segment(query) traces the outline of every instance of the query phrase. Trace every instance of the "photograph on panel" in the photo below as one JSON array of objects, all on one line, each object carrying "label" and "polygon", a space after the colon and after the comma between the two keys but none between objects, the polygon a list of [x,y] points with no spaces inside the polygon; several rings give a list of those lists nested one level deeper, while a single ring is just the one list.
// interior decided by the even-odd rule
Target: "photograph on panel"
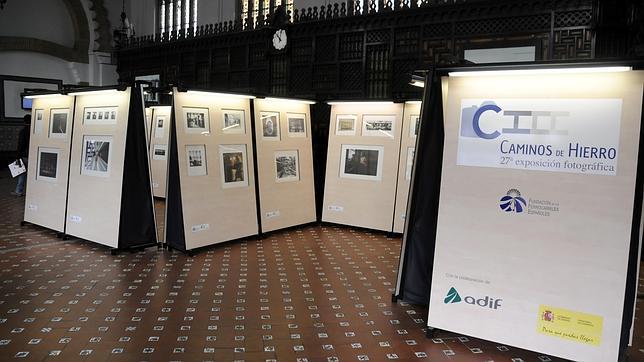
[{"label": "photograph on panel", "polygon": [[50,113],[50,138],[67,138],[67,132],[69,116],[69,109],[52,109]]},{"label": "photograph on panel", "polygon": [[246,153],[246,145],[242,144],[237,145],[219,145],[220,165],[220,169],[223,188],[227,188],[248,186],[247,160]]},{"label": "photograph on panel", "polygon": [[156,119],[154,135],[155,135],[155,138],[163,138],[164,136],[165,130],[166,116],[157,116]]},{"label": "photograph on panel", "polygon": [[287,113],[288,133],[288,137],[306,137],[306,114]]},{"label": "photograph on panel", "polygon": [[411,115],[410,120],[410,127],[409,136],[411,137],[415,137],[418,135],[418,131],[420,123],[420,120],[419,115]]},{"label": "photograph on panel", "polygon": [[342,145],[340,169],[340,178],[349,178],[365,180],[381,180],[382,174],[382,167],[384,150],[384,146],[356,145]]},{"label": "photograph on panel", "polygon": [[408,147],[407,150],[407,155],[405,173],[405,179],[410,182],[412,172],[415,153],[415,147]]},{"label": "photograph on panel", "polygon": [[205,145],[186,145],[187,166],[187,172],[188,176],[203,176],[207,175],[206,154]]},{"label": "photograph on panel", "polygon": [[395,116],[391,115],[364,115],[362,123],[362,136],[385,137],[394,138],[394,128]]},{"label": "photograph on panel", "polygon": [[85,107],[83,114],[84,114],[83,123],[86,125],[112,125],[117,123],[117,114],[118,106],[111,106],[109,107]]},{"label": "photograph on panel", "polygon": [[282,182],[299,181],[299,158],[297,150],[289,150],[287,151],[275,151],[276,182]]},{"label": "photograph on panel", "polygon": [[162,144],[157,144],[153,146],[153,159],[156,160],[166,160],[167,146],[168,145]]},{"label": "photograph on panel", "polygon": [[82,175],[109,177],[112,146],[112,136],[84,136],[83,141],[83,150],[81,170]]},{"label": "photograph on panel", "polygon": [[35,135],[39,135],[43,133],[42,132],[44,121],[44,110],[42,109],[39,109],[35,110],[35,115],[34,119],[33,132]]},{"label": "photograph on panel", "polygon": [[59,149],[52,148],[38,147],[38,164],[37,168],[38,172],[36,178],[36,179],[41,180],[50,181],[56,181],[57,177],[58,164],[58,160],[60,151]]},{"label": "photograph on panel", "polygon": [[222,109],[223,117],[222,133],[227,134],[245,134],[245,127],[244,110],[230,110],[224,109],[223,111]]},{"label": "photograph on panel", "polygon": [[336,135],[341,135],[350,136],[355,135],[355,129],[356,125],[357,117],[356,115],[337,115],[336,124]]},{"label": "photograph on panel", "polygon": [[264,140],[271,140],[271,141],[280,139],[279,126],[279,113],[275,112],[261,112],[260,116],[261,118],[262,131],[262,135]]},{"label": "photograph on panel", "polygon": [[183,110],[185,122],[185,127],[186,133],[192,133],[205,134],[210,132],[209,117],[209,108],[202,108],[184,107]]}]

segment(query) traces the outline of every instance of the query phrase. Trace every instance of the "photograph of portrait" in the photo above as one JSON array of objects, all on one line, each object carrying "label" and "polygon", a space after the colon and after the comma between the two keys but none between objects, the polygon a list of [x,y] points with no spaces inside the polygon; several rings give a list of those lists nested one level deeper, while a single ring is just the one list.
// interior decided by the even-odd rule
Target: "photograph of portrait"
[{"label": "photograph of portrait", "polygon": [[382,176],[382,166],[384,150],[384,146],[356,145],[342,145],[340,169],[340,178],[349,178],[365,180],[381,180]]},{"label": "photograph of portrait", "polygon": [[222,132],[225,134],[245,134],[245,127],[244,110],[226,110],[222,110],[223,116]]},{"label": "photograph of portrait", "polygon": [[287,114],[288,128],[288,137],[306,137],[306,114],[295,114],[289,113]]},{"label": "photograph of portrait", "polygon": [[261,118],[262,134],[264,140],[268,140],[275,141],[280,139],[279,127],[279,113],[275,112],[261,112],[260,115]]},{"label": "photograph of portrait", "polygon": [[188,166],[187,171],[188,176],[203,176],[207,175],[206,158],[206,154],[205,145],[186,145],[186,149],[187,163]]},{"label": "photograph of portrait", "polygon": [[336,124],[336,135],[355,135],[355,126],[357,119],[357,115],[337,115]]},{"label": "photograph of portrait", "polygon": [[167,156],[167,145],[157,144],[153,146],[153,159],[156,160],[166,160]]},{"label": "photograph of portrait", "polygon": [[243,187],[248,186],[248,180],[246,150],[246,145],[240,144],[242,145],[220,145],[219,148],[221,177],[222,181],[222,187],[224,188]]},{"label": "photograph of portrait", "polygon": [[276,181],[280,182],[299,181],[299,156],[297,150],[290,150],[286,151],[276,151],[275,154]]},{"label": "photograph of portrait", "polygon": [[183,112],[185,119],[185,128],[187,133],[209,133],[210,129],[209,120],[209,112],[208,108],[194,108],[184,107]]},{"label": "photograph of portrait", "polygon": [[42,180],[51,182],[57,180],[57,176],[59,149],[39,147],[38,150],[38,167],[37,165],[38,172],[36,178],[38,180]]},{"label": "photograph of portrait", "polygon": [[405,173],[405,179],[410,182],[412,172],[415,153],[415,147],[408,147],[407,151],[407,155]]},{"label": "photograph of portrait", "polygon": [[118,106],[110,106],[108,107],[84,107],[84,114],[83,121],[85,125],[112,125],[117,123],[117,114]]},{"label": "photograph of portrait", "polygon": [[418,135],[419,123],[420,125],[419,119],[419,115],[411,115],[410,120],[410,127],[409,136],[411,137],[415,137]]},{"label": "photograph of portrait", "polygon": [[51,138],[67,138],[67,131],[69,115],[69,109],[52,109],[50,113],[50,130],[49,134]]},{"label": "photograph of portrait", "polygon": [[387,137],[394,138],[394,126],[395,116],[391,115],[384,116],[376,115],[364,115],[362,122],[362,136]]},{"label": "photograph of portrait", "polygon": [[164,131],[165,131],[164,127],[166,116],[157,116],[156,119],[154,134],[155,138],[163,138],[164,136]]},{"label": "photograph of portrait", "polygon": [[44,110],[40,109],[36,109],[38,110],[35,110],[35,115],[34,119],[33,132],[36,136],[42,134],[43,127],[44,123]]},{"label": "photograph of portrait", "polygon": [[93,176],[108,177],[110,172],[111,145],[112,141],[112,136],[84,136],[83,141],[83,151],[81,169],[81,174],[84,175]]}]

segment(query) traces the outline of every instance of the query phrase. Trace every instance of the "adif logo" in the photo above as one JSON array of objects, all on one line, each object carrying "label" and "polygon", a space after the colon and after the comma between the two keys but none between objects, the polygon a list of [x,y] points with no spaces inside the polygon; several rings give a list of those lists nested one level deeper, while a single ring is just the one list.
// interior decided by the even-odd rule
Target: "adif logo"
[{"label": "adif logo", "polygon": [[[494,102],[490,101],[485,101],[479,106],[472,106],[463,108],[461,116],[461,127],[460,136],[465,137],[481,138],[489,140],[494,139],[504,134],[548,135],[568,135],[567,130],[556,129],[558,117],[565,117],[570,115],[570,112],[556,111],[512,110],[504,110]],[[549,122],[550,129],[538,128],[539,121],[545,117]],[[522,124],[530,124],[530,128],[520,128],[520,120]],[[487,127],[481,127],[482,119],[484,119]],[[499,127],[502,123],[511,127]],[[525,117],[530,117],[530,120],[525,120]]]},{"label": "adif logo", "polygon": [[522,197],[520,192],[516,189],[510,189],[505,196],[501,197],[500,202],[500,207],[503,211],[508,212],[514,212],[519,213],[523,212],[526,205],[526,200]]},{"label": "adif logo", "polygon": [[457,290],[453,287],[451,287],[448,292],[444,300],[444,304],[451,304],[458,303],[462,301],[467,304],[484,308],[488,308],[496,310],[500,308],[502,300],[501,298],[493,298],[489,296],[486,296],[482,298],[476,298],[472,296],[466,296],[462,299]]}]

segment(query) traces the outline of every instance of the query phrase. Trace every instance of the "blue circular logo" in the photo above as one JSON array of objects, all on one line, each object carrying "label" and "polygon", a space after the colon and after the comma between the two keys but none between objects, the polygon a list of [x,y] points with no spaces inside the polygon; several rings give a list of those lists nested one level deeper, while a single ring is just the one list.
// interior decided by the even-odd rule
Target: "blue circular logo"
[{"label": "blue circular logo", "polygon": [[500,207],[503,211],[508,212],[514,212],[519,213],[523,212],[527,204],[523,197],[521,197],[521,193],[516,189],[510,189],[505,196],[501,197],[500,202]]}]

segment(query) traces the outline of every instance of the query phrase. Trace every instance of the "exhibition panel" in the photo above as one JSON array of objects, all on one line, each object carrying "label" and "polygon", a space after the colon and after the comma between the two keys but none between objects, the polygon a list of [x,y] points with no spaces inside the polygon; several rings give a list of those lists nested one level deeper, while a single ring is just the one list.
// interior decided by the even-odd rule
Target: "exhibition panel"
[{"label": "exhibition panel", "polygon": [[251,120],[250,96],[204,92],[180,92],[174,89],[174,106],[170,140],[166,222],[167,228],[166,242],[169,246],[184,251],[257,234],[258,229]]},{"label": "exhibition panel", "polygon": [[333,102],[331,113],[322,221],[343,224],[391,232],[394,213],[403,112],[403,104],[396,104],[389,102]]},{"label": "exhibition panel", "polygon": [[69,168],[69,161],[74,108],[74,97],[57,94],[59,95],[34,96],[33,102],[31,131],[29,149],[26,196],[24,215],[24,221],[45,227],[60,232],[64,232]]},{"label": "exhibition panel", "polygon": [[145,121],[146,141],[149,146],[151,139],[152,122],[153,112],[153,108],[151,107],[146,107],[145,110]]},{"label": "exhibition panel", "polygon": [[261,228],[263,233],[292,226],[316,221],[312,150],[310,128],[310,102],[306,101],[280,99],[255,99],[254,102],[258,179],[260,202]]},{"label": "exhibition panel", "polygon": [[417,136],[420,128],[420,113],[421,101],[410,101],[405,103],[403,117],[400,153],[397,179],[396,196],[393,225],[393,232],[401,234],[404,230],[407,209],[409,192],[411,183],[412,171],[415,153]]},{"label": "exhibition panel", "polygon": [[171,106],[156,106],[148,108],[151,113],[150,117],[151,121],[150,132],[150,160],[152,180],[152,188],[154,197],[165,198],[166,194],[167,156],[169,133],[169,126],[172,108]]}]

